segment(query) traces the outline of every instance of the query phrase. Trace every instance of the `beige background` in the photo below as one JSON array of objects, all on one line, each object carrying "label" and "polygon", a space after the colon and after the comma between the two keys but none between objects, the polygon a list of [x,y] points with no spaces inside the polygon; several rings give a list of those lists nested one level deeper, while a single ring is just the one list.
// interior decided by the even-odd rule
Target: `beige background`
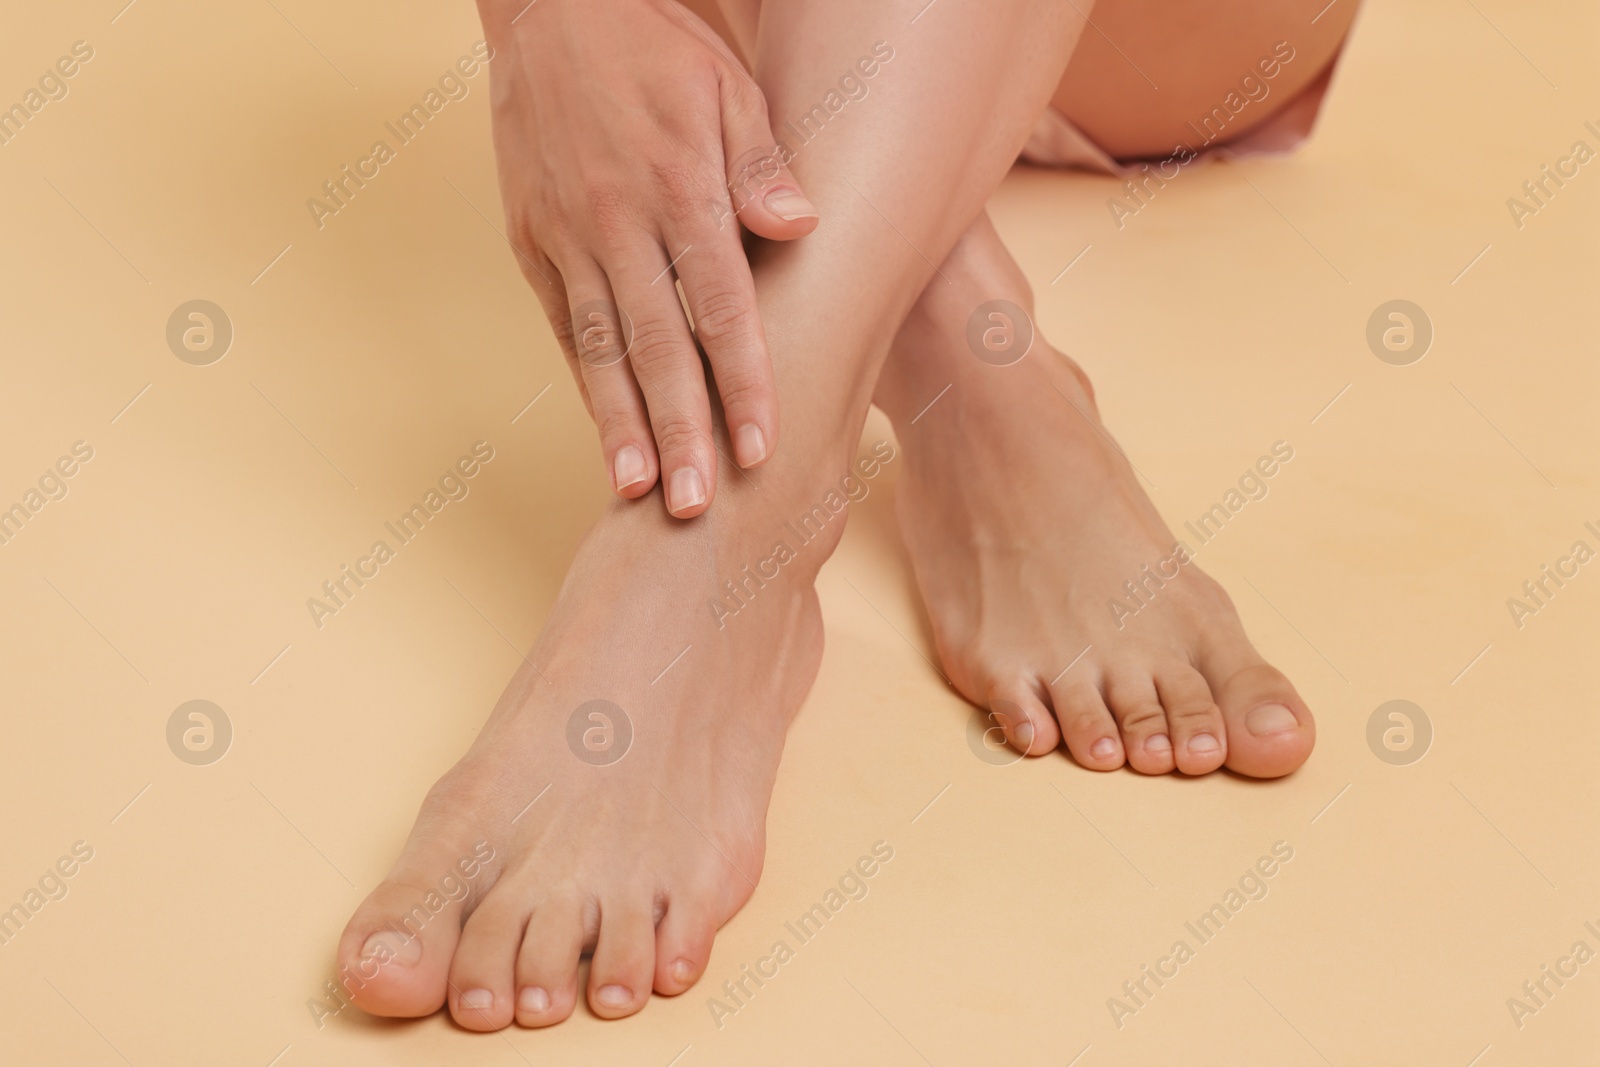
[{"label": "beige background", "polygon": [[[5,242],[0,268],[0,506],[10,506],[78,439],[95,457],[0,553],[5,736],[0,746],[0,907],[19,900],[80,839],[95,855],[0,953],[1,1059],[24,1064],[814,1064],[1566,1064],[1600,1060],[1600,959],[1517,1028],[1505,1001],[1600,923],[1596,713],[1600,563],[1591,564],[1519,631],[1505,602],[1600,520],[1594,322],[1599,161],[1518,230],[1504,202],[1600,122],[1593,5],[1372,1],[1359,21],[1315,141],[1298,156],[1191,170],[1118,231],[1105,206],[1113,181],[1034,171],[1013,174],[992,208],[1040,295],[1042,328],[1095,376],[1106,413],[1174,526],[1206,510],[1275,439],[1292,442],[1296,457],[1201,557],[1234,594],[1262,649],[1295,678],[1321,719],[1319,746],[1305,769],[1280,783],[1088,774],[1063,757],[993,767],[968,748],[972,710],[940,682],[892,524],[890,473],[860,508],[821,583],[830,641],[820,678],[794,729],[772,806],[768,866],[759,892],[720,936],[704,986],[616,1024],[580,1013],[552,1031],[468,1035],[442,1017],[404,1024],[312,1015],[342,923],[393,858],[424,789],[464,748],[546,614],[574,545],[606,494],[597,448],[576,393],[500,235],[483,74],[320,232],[304,204],[480,37],[470,4],[327,5],[298,0],[203,4],[105,2],[16,5],[0,38],[0,102],[10,103],[80,38],[96,55],[0,154]],[[319,632],[303,603],[480,437],[498,451],[471,489]],[[720,1030],[706,1000],[880,838],[896,858]],[[1115,1026],[1106,1003],[1280,839],[1295,858],[1136,1015]],[[1377,304],[1400,296],[1426,308],[1437,334],[1426,359],[1393,368],[1366,349],[1364,323]],[[172,309],[195,297],[219,303],[237,332],[227,357],[205,368],[179,362],[163,338]],[[207,767],[180,763],[164,740],[171,711],[196,697],[220,704],[236,731],[225,758]],[[1436,731],[1426,759],[1392,767],[1367,748],[1367,717],[1391,698],[1417,702]]]}]

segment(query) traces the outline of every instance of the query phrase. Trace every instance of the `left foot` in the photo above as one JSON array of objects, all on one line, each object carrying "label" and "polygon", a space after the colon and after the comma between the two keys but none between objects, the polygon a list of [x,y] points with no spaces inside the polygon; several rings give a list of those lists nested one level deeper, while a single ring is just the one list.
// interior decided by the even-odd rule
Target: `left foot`
[{"label": "left foot", "polygon": [[[1014,748],[1032,755],[1048,753],[1063,739],[1074,758],[1089,769],[1202,774],[1224,766],[1255,778],[1286,775],[1305,762],[1315,738],[1311,714],[1286,677],[1255,652],[1225,591],[1188,559],[1141,488],[1128,461],[1101,425],[1088,379],[1074,363],[1035,338],[1031,352],[1012,366],[994,366],[979,360],[967,346],[967,320],[979,304],[998,297],[1032,311],[1029,287],[985,217],[980,219],[940,268],[953,284],[932,283],[899,334],[875,398],[894,419],[906,459],[896,490],[902,527],[945,670],[964,696],[993,712]],[[947,385],[951,389],[924,413],[921,409]]]}]

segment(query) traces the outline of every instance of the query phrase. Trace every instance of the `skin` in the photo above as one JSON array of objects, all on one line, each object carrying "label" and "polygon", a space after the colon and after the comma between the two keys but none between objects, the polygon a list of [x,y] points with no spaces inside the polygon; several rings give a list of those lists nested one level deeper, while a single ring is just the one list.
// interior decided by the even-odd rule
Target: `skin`
[{"label": "skin", "polygon": [[[889,412],[904,452],[898,507],[946,672],[969,698],[992,709],[1013,746],[1037,756],[1064,744],[1088,768],[1201,773],[1222,766],[1263,778],[1292,772],[1309,754],[1315,729],[1303,699],[1253,650],[1221,588],[1189,565],[1123,628],[1104,612],[1105,595],[1171,550],[1174,541],[1101,423],[1083,371],[1042,343],[1009,368],[975,360],[964,335],[973,308],[996,297],[1030,308],[1028,286],[981,211],[1044,107],[1097,34],[1083,32],[1085,13],[1106,29],[1117,7],[1035,0],[938,5],[908,31],[926,1],[773,0],[731,7],[721,28],[737,42],[775,120],[806,114],[875,41],[897,42],[867,108],[854,105],[791,161],[826,224],[802,240],[753,242],[747,262],[785,428],[783,445],[758,470],[739,473],[721,409],[708,398],[709,439],[723,486],[714,509],[687,523],[668,514],[659,484],[636,502],[614,501],[584,541],[545,628],[466,757],[430,790],[400,859],[351,919],[337,949],[342,979],[354,1002],[374,1014],[418,1017],[446,1006],[460,1026],[480,1030],[559,1023],[584,999],[595,1015],[615,1019],[641,1010],[651,993],[681,994],[702,976],[715,932],[747,899],[761,873],[765,815],[788,723],[815,677],[824,637],[813,582],[843,529],[840,514],[728,618],[705,607],[744,566],[769,557],[788,520],[811,511],[848,471],[870,401]],[[620,706],[634,729],[621,760],[598,766],[569,745],[569,721],[595,698]],[[491,849],[457,900],[429,896],[481,842]],[[1157,70],[1161,51],[1131,34],[1117,38]],[[522,186],[502,166],[512,218]],[[952,389],[929,418],[916,418],[946,383]],[[579,989],[579,959],[592,953],[586,988]],[[1181,113],[1152,118],[1152,138]],[[1186,56],[1194,41],[1167,42]]]},{"label": "skin", "polygon": [[[816,228],[816,212],[785,167],[763,168],[773,145],[764,97],[717,35],[691,12],[670,0],[548,0],[534,5],[483,0],[480,10],[488,42],[500,60],[491,66],[494,138],[508,222],[524,275],[543,305],[596,421],[614,490],[626,499],[641,496],[662,479],[669,512],[684,519],[709,508],[716,484],[710,405],[695,338],[703,345],[729,425],[733,455],[741,467],[756,467],[770,455],[779,437],[776,393],[739,226],[776,241],[797,238]],[[762,179],[759,196],[731,197],[757,175]],[[696,329],[692,332],[673,282],[680,281]]]}]

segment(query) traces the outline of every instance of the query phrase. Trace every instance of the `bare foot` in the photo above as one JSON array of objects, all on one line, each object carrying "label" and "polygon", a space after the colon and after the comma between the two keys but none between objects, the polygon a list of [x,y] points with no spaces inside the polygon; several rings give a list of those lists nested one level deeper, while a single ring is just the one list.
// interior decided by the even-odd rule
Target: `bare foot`
[{"label": "bare foot", "polygon": [[[585,997],[595,1014],[612,1019],[640,1011],[653,991],[680,994],[701,977],[715,932],[750,896],[763,863],[765,816],[788,723],[815,678],[824,639],[812,578],[839,536],[835,530],[808,546],[720,627],[708,605],[723,580],[772,554],[771,536],[744,536],[739,491],[719,498],[716,515],[689,525],[663,516],[659,501],[615,505],[586,538],[540,638],[466,756],[429,791],[405,848],[388,876],[356,910],[337,947],[341,981],[358,1007],[383,1016],[422,1016],[447,1005],[456,1022],[474,1031],[558,1023],[575,1010],[580,954],[593,952]],[[782,499],[768,482],[767,501]]]},{"label": "bare foot", "polygon": [[[967,344],[967,322],[979,304],[999,298],[1032,310],[1027,283],[984,216],[940,268],[953,284],[931,284],[900,334],[875,398],[894,418],[906,459],[897,489],[901,524],[945,669],[966,697],[995,713],[1013,747],[1036,756],[1053,750],[1062,738],[1078,763],[1107,771],[1127,764],[1139,772],[1204,774],[1223,766],[1256,778],[1285,775],[1304,763],[1315,741],[1312,715],[1289,681],[1254,650],[1225,591],[1188,559],[1137,482],[1134,470],[1100,423],[1090,383],[1077,365],[1035,338],[1031,352],[1011,366],[996,366],[978,359]],[[947,383],[950,391],[917,417]]]}]

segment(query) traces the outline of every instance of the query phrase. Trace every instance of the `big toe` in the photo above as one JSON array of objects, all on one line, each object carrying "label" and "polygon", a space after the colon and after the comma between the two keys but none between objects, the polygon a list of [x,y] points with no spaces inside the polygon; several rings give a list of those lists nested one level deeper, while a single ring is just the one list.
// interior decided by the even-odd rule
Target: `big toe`
[{"label": "big toe", "polygon": [[379,885],[356,910],[341,937],[338,950],[339,982],[357,1006],[373,1015],[415,1017],[432,1014],[445,1004],[450,966],[461,931],[461,904],[440,892],[437,886],[392,878]]},{"label": "big toe", "polygon": [[1310,711],[1286,677],[1278,670],[1265,663],[1256,663],[1233,671],[1220,681],[1212,681],[1212,690],[1225,721],[1228,738],[1226,766],[1240,774],[1261,778],[1282,777],[1305,763],[1315,742],[1315,724]]}]

